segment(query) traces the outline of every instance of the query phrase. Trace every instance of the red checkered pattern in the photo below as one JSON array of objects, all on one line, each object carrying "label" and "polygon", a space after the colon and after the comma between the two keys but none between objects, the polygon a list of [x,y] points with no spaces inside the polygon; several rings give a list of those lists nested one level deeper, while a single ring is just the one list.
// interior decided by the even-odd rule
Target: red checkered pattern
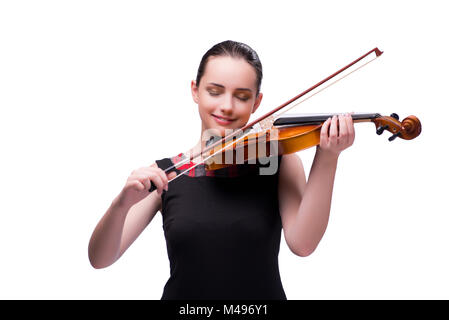
[{"label": "red checkered pattern", "polygon": [[[221,169],[215,170],[206,170],[205,164],[200,164],[185,174],[192,177],[206,176],[217,177],[236,177],[248,172],[249,170],[253,170],[256,168],[255,165],[232,165]],[[189,162],[182,165],[177,168],[180,173],[194,166],[196,164],[190,160]],[[174,163],[172,164],[176,164],[185,159],[184,153],[181,153],[169,159]]]}]

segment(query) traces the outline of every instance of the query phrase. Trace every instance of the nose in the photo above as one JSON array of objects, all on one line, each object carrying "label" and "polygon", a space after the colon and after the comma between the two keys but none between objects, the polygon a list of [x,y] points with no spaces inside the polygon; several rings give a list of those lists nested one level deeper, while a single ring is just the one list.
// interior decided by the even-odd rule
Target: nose
[{"label": "nose", "polygon": [[220,107],[220,111],[224,114],[228,115],[232,114],[233,106],[233,102],[232,95],[228,94],[229,95],[226,95]]}]

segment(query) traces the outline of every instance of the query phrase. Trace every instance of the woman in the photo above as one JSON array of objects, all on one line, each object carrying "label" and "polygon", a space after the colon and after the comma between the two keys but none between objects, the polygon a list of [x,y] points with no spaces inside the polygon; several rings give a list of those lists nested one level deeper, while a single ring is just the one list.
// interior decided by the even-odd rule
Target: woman
[{"label": "woman", "polygon": [[[347,114],[329,118],[322,126],[321,135],[307,184],[302,162],[296,153],[277,157],[279,165],[274,175],[260,175],[260,164],[237,165],[211,172],[204,169],[204,165],[198,165],[186,175],[178,176],[169,186],[168,181],[184,170],[195,165],[195,159],[167,174],[163,170],[185,158],[185,154],[159,160],[154,164],[133,171],[124,186],[94,230],[89,245],[89,259],[94,268],[104,268],[115,262],[126,250],[150,222],[159,210],[162,214],[164,231],[170,263],[170,276],[164,288],[162,299],[286,299],[278,268],[278,258],[281,230],[283,229],[286,242],[291,251],[298,256],[308,256],[315,250],[325,231],[328,221],[335,173],[339,153],[354,142],[354,129],[351,116]],[[212,47],[202,58],[196,80],[191,82],[192,99],[197,103],[202,124],[200,141],[188,152],[202,150],[205,146],[204,133],[212,131],[223,136],[227,130],[242,128],[260,105],[263,95],[260,91],[262,76],[262,67],[256,52],[244,43],[225,41]],[[157,192],[148,193],[152,183],[157,187]]]}]

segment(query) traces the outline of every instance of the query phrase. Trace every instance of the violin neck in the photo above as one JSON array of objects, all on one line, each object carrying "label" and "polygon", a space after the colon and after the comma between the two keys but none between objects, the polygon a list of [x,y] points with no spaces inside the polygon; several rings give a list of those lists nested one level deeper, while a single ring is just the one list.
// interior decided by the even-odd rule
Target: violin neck
[{"label": "violin neck", "polygon": [[361,114],[356,114],[352,115],[353,121],[354,122],[368,122],[379,117],[381,117],[381,114],[377,113],[359,113]]},{"label": "violin neck", "polygon": [[[278,118],[274,122],[274,126],[291,125],[308,125],[321,124],[327,120],[328,118],[339,114],[333,113],[335,114],[290,114],[284,115]],[[367,122],[372,120],[381,116],[379,113],[353,113],[351,115],[354,122]]]}]

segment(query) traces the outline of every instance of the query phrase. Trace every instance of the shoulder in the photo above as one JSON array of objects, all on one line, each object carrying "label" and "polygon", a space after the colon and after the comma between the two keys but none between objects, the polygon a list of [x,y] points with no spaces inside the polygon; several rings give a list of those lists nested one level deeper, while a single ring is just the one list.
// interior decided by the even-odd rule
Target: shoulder
[{"label": "shoulder", "polygon": [[163,158],[156,160],[154,164],[152,165],[159,167],[160,169],[165,170],[168,168],[173,167],[170,171],[169,169],[168,172],[175,171],[174,165],[183,160],[184,155],[181,153],[179,154],[174,156]]}]

